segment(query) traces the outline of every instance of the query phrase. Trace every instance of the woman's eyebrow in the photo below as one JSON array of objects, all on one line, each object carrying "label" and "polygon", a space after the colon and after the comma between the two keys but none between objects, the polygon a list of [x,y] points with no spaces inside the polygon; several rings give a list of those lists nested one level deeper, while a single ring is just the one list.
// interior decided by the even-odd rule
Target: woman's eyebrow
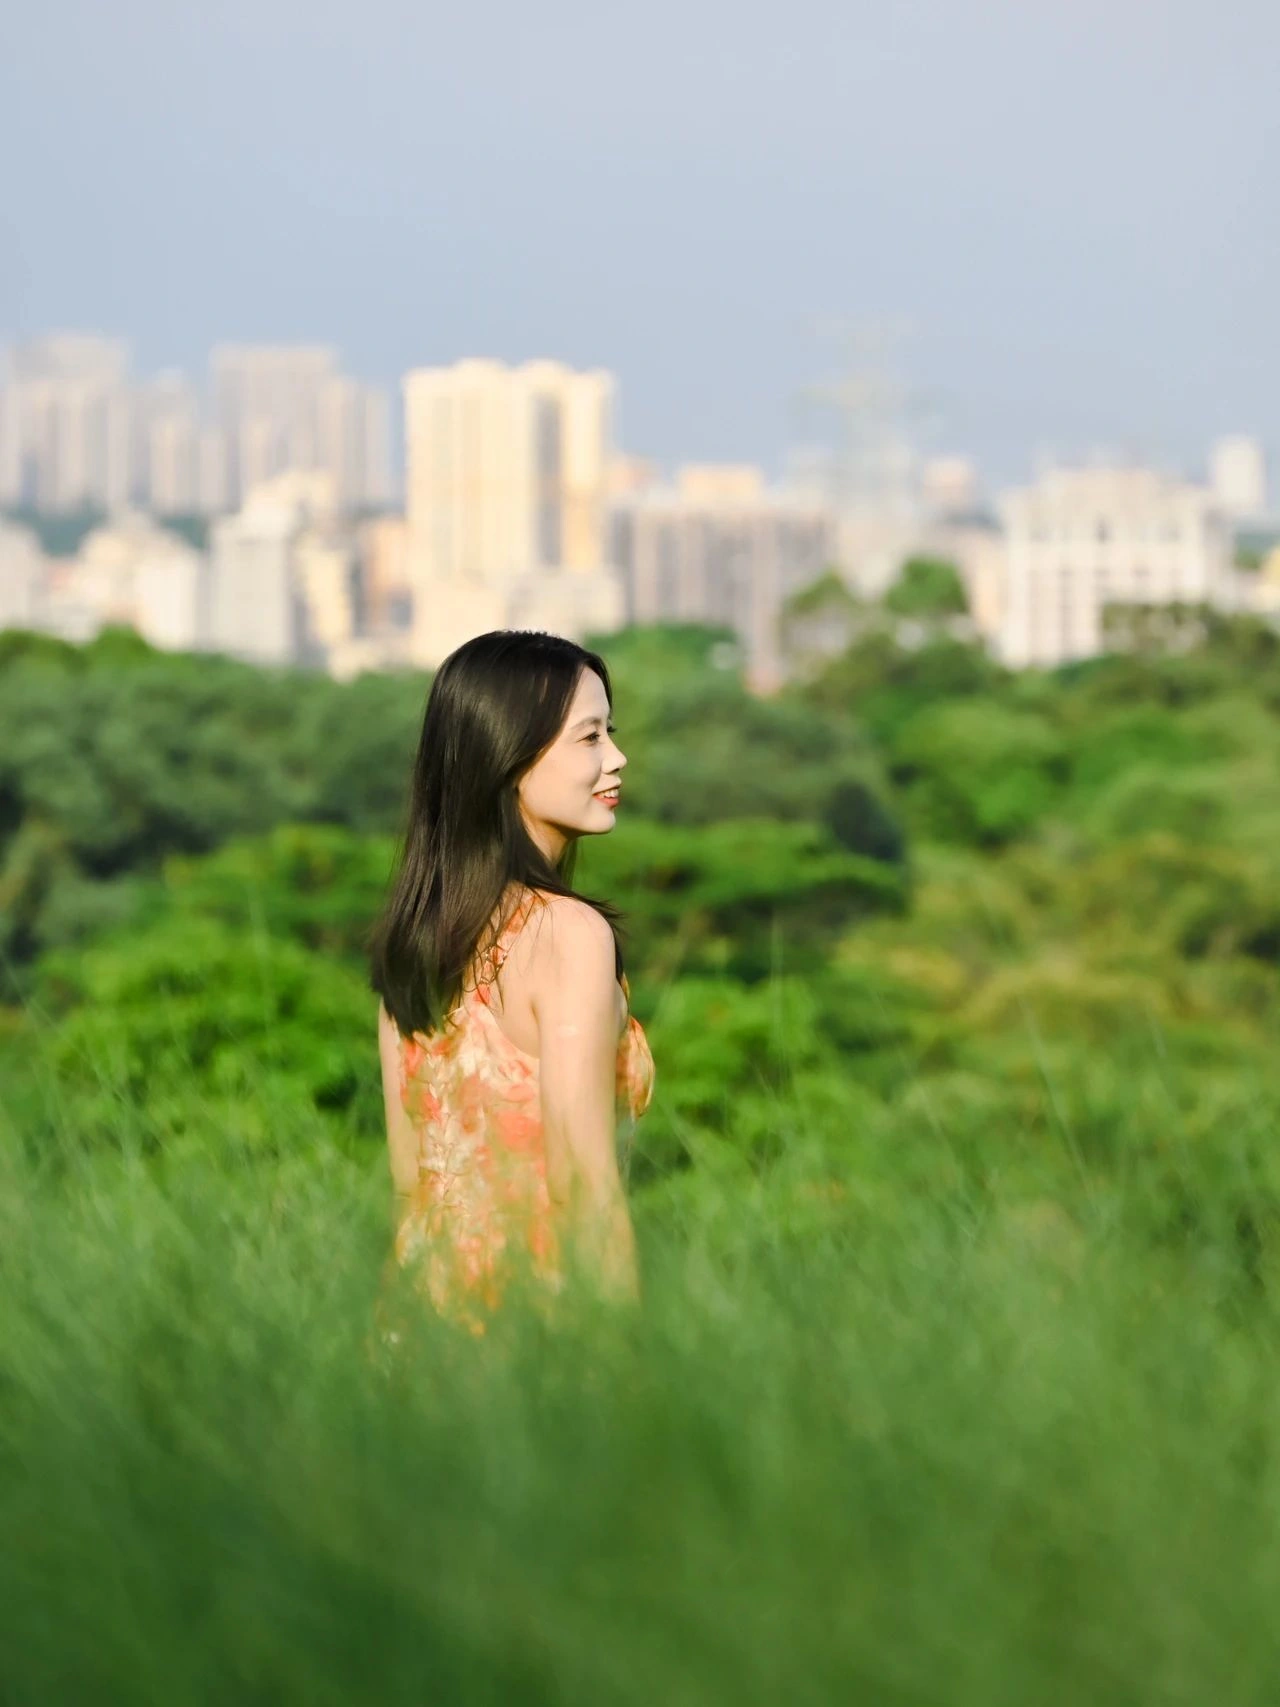
[{"label": "woman's eyebrow", "polygon": [[605,720],[598,716],[592,716],[581,720],[573,726],[574,730],[581,728],[588,724],[600,723]]}]

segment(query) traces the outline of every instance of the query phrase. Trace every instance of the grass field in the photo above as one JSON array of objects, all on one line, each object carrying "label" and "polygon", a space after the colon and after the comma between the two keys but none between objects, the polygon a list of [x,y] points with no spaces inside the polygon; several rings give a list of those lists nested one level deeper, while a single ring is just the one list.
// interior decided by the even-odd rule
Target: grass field
[{"label": "grass field", "polygon": [[408,1304],[397,1345],[378,1337],[390,1190],[365,934],[385,887],[421,684],[368,677],[351,686],[150,654],[121,634],[85,650],[16,640],[0,677],[10,831],[0,866],[0,1707],[472,1707],[832,1707],[1270,1707],[1280,1699],[1280,815],[1276,637],[1241,621],[1186,655],[1123,654],[1062,672],[1007,675],[949,641],[906,650],[871,630],[801,694],[751,703],[709,660],[708,634],[638,631],[610,647],[638,758],[628,829],[592,847],[585,890],[617,898],[633,927],[632,990],[659,1069],[628,1177],[644,1277],[641,1308],[611,1313],[580,1300],[550,1321],[513,1303],[481,1340]]},{"label": "grass field", "polygon": [[[386,1228],[385,1174],[316,1145],[279,1160],[186,1157],[170,1168],[119,1149],[36,1163],[11,1131],[0,1151],[0,1647],[5,1707],[166,1703],[766,1703],[1267,1704],[1280,1692],[1280,1328],[1267,1253],[1241,1242],[1234,1217],[1213,1212],[1221,1171],[1183,1181],[1202,1211],[1194,1243],[1152,1238],[1147,1207],[1120,1187],[1052,1199],[958,1189],[940,1136],[935,1169],[921,1137],[893,1214],[861,1198],[836,1149],[758,1177],[667,1181],[636,1197],[646,1296],[640,1312],[579,1311],[552,1328],[515,1309],[482,1341],[424,1316],[391,1356],[376,1352],[369,1326]],[[970,1148],[996,1150],[1000,1134],[973,1131]]]}]

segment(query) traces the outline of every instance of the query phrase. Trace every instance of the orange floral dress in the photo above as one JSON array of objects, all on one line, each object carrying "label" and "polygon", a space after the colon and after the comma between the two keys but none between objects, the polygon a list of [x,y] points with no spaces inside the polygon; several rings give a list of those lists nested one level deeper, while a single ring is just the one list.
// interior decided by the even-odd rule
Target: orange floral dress
[{"label": "orange floral dress", "polygon": [[[395,1263],[413,1271],[415,1282],[438,1310],[483,1334],[486,1311],[496,1308],[514,1269],[521,1268],[555,1292],[564,1284],[547,1180],[537,1058],[518,1048],[502,1029],[491,1007],[491,983],[537,898],[529,891],[482,962],[477,987],[466,991],[442,1030],[399,1038],[400,1100],[418,1135],[418,1183],[393,1240]],[[651,1102],[655,1075],[653,1057],[639,1021],[629,1013],[616,1056],[616,1137],[620,1163],[625,1169],[637,1121]],[[620,984],[629,1003],[629,986],[624,973]]]}]

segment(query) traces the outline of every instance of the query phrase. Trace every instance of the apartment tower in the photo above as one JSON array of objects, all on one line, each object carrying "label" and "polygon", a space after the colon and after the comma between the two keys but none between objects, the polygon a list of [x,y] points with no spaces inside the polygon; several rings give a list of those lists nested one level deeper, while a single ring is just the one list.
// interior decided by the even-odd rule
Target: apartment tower
[{"label": "apartment tower", "polygon": [[417,370],[405,376],[407,561],[414,591],[413,653],[417,662],[432,668],[467,638],[498,626],[539,626],[571,634],[585,627],[616,628],[622,620],[620,585],[607,564],[606,540],[614,378],[604,371],[577,371],[548,360],[512,368],[492,360],[464,360],[450,367]]}]

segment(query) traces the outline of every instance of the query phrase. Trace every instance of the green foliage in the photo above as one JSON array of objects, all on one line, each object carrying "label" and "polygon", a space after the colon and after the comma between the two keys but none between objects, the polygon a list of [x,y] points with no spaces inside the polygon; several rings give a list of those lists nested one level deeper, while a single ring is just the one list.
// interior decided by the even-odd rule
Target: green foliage
[{"label": "green foliage", "polygon": [[[617,636],[618,723],[637,784],[612,832],[584,843],[580,882],[627,912],[633,1001],[653,1044],[658,1080],[628,1177],[644,1282],[644,1309],[624,1322],[570,1298],[555,1329],[513,1307],[487,1342],[462,1344],[409,1295],[395,1351],[373,1333],[388,1191],[375,1021],[361,950],[389,874],[424,684],[367,677],[359,694],[298,675],[156,656],[121,634],[92,649],[0,636],[0,929],[24,965],[24,1005],[0,1009],[0,1463],[0,1649],[15,1700],[342,1700],[539,1701],[917,1701],[1144,1700],[1159,1676],[1186,1702],[1267,1700],[1280,1658],[1274,1628],[1280,1345],[1280,791],[1280,700],[1268,637],[1232,620],[1183,655],[1135,654],[1013,676],[951,639],[907,649],[879,630],[764,707],[743,695],[713,630]],[[48,1618],[49,1582],[75,1618]]]},{"label": "green foliage", "polygon": [[[638,658],[646,658],[644,642],[656,632],[645,630],[615,660],[613,647],[606,656],[617,681],[618,742],[628,755],[624,810],[669,824],[702,825],[764,815],[825,821],[837,827],[851,849],[900,858],[901,835],[883,798],[884,785],[866,739],[854,723],[817,712],[798,698],[760,699],[747,693],[735,674],[708,667],[705,659],[721,640],[714,631],[690,630],[663,671],[638,668]],[[850,787],[860,788],[866,828],[855,823]]]},{"label": "green foliage", "polygon": [[[12,638],[0,653],[0,894],[7,898],[2,935],[10,994],[22,989],[22,970],[41,952],[128,914],[130,899],[171,854],[196,854],[285,823],[323,822],[374,835],[397,834],[403,827],[427,684],[417,676],[366,674],[345,685],[300,671],[260,670],[217,657],[176,656],[155,652],[129,631],[114,631],[84,649],[45,645],[39,637]],[[745,693],[734,668],[722,668],[727,631],[689,628],[633,631],[609,647],[624,751],[629,749],[625,810],[669,825],[704,826],[762,816],[827,827],[848,853],[901,864],[904,839],[871,748],[848,719],[832,719],[798,701],[763,702]]]},{"label": "green foliage", "polygon": [[906,561],[884,598],[884,608],[897,615],[927,619],[939,619],[968,613],[968,602],[962,579],[955,565],[946,561],[929,558],[911,558]]},{"label": "green foliage", "polygon": [[616,897],[628,914],[650,976],[662,978],[695,971],[721,972],[751,983],[777,967],[779,953],[799,968],[824,962],[836,937],[859,919],[881,912],[902,910],[907,896],[901,874],[883,863],[848,853],[819,825],[744,819],[695,829],[639,822],[589,848],[580,869],[582,888]]},{"label": "green foliage", "polygon": [[[1229,1182],[1247,1132],[1249,1185],[1236,1191],[1231,1212],[1266,1227],[1272,1183],[1262,1164],[1280,963],[1280,801],[1273,786],[1280,742],[1262,638],[1229,622],[1184,656],[1125,656],[1013,676],[951,637],[909,648],[872,628],[815,677],[765,702],[744,693],[720,630],[637,630],[607,642],[628,769],[625,809],[613,833],[583,843],[580,884],[624,908],[633,1005],[655,1040],[660,1089],[638,1139],[635,1186],[656,1195],[758,1181],[819,1156],[883,1215],[932,1168],[979,1201],[1009,1184],[1086,1209],[1139,1180],[1145,1235],[1170,1244],[1212,1236],[1175,1175],[1190,1143],[1211,1178]],[[9,970],[22,961],[27,1007],[6,1020],[29,1126],[45,1148],[122,1146],[131,1121],[158,1158],[224,1141],[272,1156],[305,1129],[339,1144],[375,1144],[380,1125],[363,947],[392,870],[425,684],[415,678],[366,677],[346,688],[295,672],[254,672],[218,659],[169,659],[120,634],[83,650],[10,635],[0,653],[0,695],[37,713],[6,720],[0,742],[0,892]],[[56,1103],[32,1090],[41,1072],[59,1088]]]},{"label": "green foliage", "polygon": [[[340,1145],[383,1142],[381,1087],[369,1068],[377,1007],[365,980],[330,956],[313,954],[261,928],[255,932],[168,911],[148,928],[103,939],[89,950],[44,955],[27,1006],[27,1024],[17,1036],[27,1056],[21,1076],[25,1141],[46,1157],[99,1147],[136,1148],[145,1155],[279,1156],[296,1140],[300,1116]],[[37,1095],[40,1080],[57,1086],[57,1101],[43,1105]]]},{"label": "green foliage", "polygon": [[[128,910],[122,900],[171,853],[197,853],[284,822],[323,821],[389,834],[403,825],[409,768],[422,711],[422,682],[416,677],[366,675],[345,686],[296,670],[259,670],[221,657],[158,653],[129,630],[108,630],[86,648],[71,648],[38,636],[6,635],[0,653],[0,941],[10,993],[21,987],[21,970],[45,947],[75,939],[77,920],[86,932]],[[88,890],[95,883],[114,889],[98,903]]]},{"label": "green foliage", "polygon": [[582,1306],[553,1329],[521,1310],[476,1344],[417,1310],[394,1353],[373,1340],[372,1279],[385,1240],[381,1181],[324,1146],[239,1168],[189,1155],[178,1168],[80,1163],[60,1181],[0,1150],[0,1390],[4,1391],[0,1627],[7,1693],[17,1702],[312,1701],[352,1704],[734,1703],[935,1702],[1267,1702],[1278,1663],[1274,1521],[1280,1459],[1280,1336],[1266,1230],[1226,1213],[1226,1182],[1187,1164],[1183,1190],[1221,1214],[1195,1255],[1143,1251],[1116,1221],[1008,1187],[984,1204],[957,1182],[957,1133],[1009,1147],[1000,1086],[954,1074],[908,1108],[887,1129],[870,1130],[850,1097],[852,1167],[819,1173],[775,1166],[767,1185],[724,1168],[699,1194],[692,1169],[671,1177],[638,1217],[646,1278],[644,1311],[615,1319]]},{"label": "green foliage", "polygon": [[974,695],[1012,695],[1015,680],[978,646],[944,636],[930,637],[916,649],[903,646],[886,626],[866,629],[844,653],[787,695],[832,717],[855,715],[859,724],[883,744],[902,721],[927,704]]},{"label": "green foliage", "polygon": [[1150,620],[1150,646],[1112,652],[1065,668],[1057,674],[1061,682],[1093,702],[1143,701],[1178,709],[1238,692],[1243,681],[1256,702],[1273,713],[1280,709],[1280,632],[1254,615],[1222,613],[1202,606],[1171,607],[1187,628],[1182,645],[1170,651],[1166,625],[1174,619],[1157,606]]},{"label": "green foliage", "polygon": [[905,836],[901,826],[869,784],[860,779],[851,778],[835,785],[822,811],[822,821],[840,844],[851,852],[893,864],[903,864],[906,853]]},{"label": "green foliage", "polygon": [[833,1041],[821,1025],[820,1000],[812,981],[793,975],[746,987],[737,979],[687,975],[675,981],[665,993],[650,1030],[652,1046],[665,1062],[671,1088],[652,1119],[647,1118],[638,1137],[631,1177],[638,1183],[717,1153],[716,1135],[731,1131],[735,1164],[766,1162],[778,1154],[779,1115],[798,1073],[836,1069],[837,1059]]},{"label": "green foliage", "polygon": [[1186,715],[1175,718],[1158,705],[1141,704],[1113,709],[1106,707],[1080,720],[1070,732],[1072,777],[1077,794],[1091,796],[1114,781],[1146,770],[1153,771],[1176,783],[1190,768],[1231,757],[1236,747],[1229,733]]},{"label": "green foliage", "polygon": [[838,570],[831,568],[805,587],[799,588],[785,600],[779,614],[779,644],[790,673],[802,680],[810,677],[830,656],[844,654],[856,636],[876,621],[876,610],[849,586]]},{"label": "green foliage", "polygon": [[909,825],[928,837],[990,847],[1001,845],[1022,834],[1050,812],[1068,777],[1066,744],[1048,721],[1031,712],[1013,710],[992,699],[971,698],[957,703],[927,705],[913,714],[892,737],[890,775],[907,797]]},{"label": "green foliage", "polygon": [[243,931],[268,931],[318,953],[358,961],[363,955],[368,929],[376,915],[393,872],[397,846],[391,838],[358,836],[341,827],[322,825],[282,825],[264,837],[238,840],[203,858],[173,857],[164,864],[165,891],[173,912]]},{"label": "green foliage", "polygon": [[790,594],[783,604],[782,611],[784,618],[807,618],[832,615],[838,613],[850,617],[865,610],[865,602],[849,585],[837,569],[828,568],[812,582]]}]

